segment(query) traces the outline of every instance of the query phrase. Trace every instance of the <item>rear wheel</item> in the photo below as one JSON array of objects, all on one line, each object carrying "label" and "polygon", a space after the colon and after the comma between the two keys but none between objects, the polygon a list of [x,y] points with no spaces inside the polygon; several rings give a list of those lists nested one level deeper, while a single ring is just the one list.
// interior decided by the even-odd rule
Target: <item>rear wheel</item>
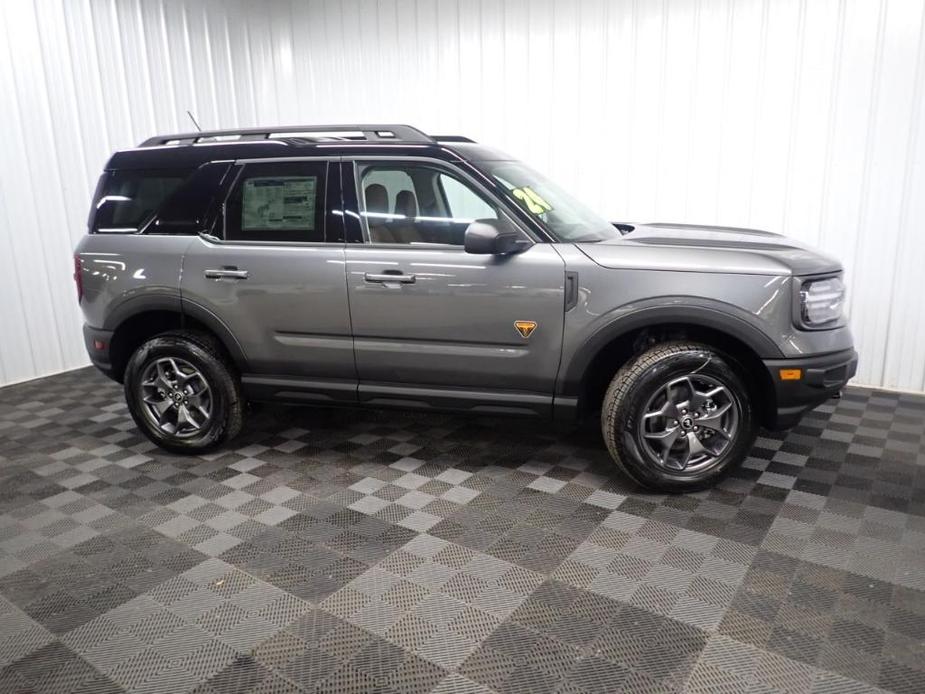
[{"label": "rear wheel", "polygon": [[658,345],[635,357],[617,372],[606,394],[602,414],[602,428],[606,444],[616,464],[641,485],[662,491],[677,492],[692,491],[713,485],[743,461],[756,437],[757,425],[748,391],[743,380],[723,355],[708,346],[691,343],[674,342]]},{"label": "rear wheel", "polygon": [[242,427],[244,404],[237,375],[226,361],[219,345],[209,335],[190,331],[181,331],[160,335],[142,344],[131,357],[125,371],[124,390],[131,415],[141,431],[152,441],[166,450],[178,453],[196,453],[210,450],[236,435]]}]

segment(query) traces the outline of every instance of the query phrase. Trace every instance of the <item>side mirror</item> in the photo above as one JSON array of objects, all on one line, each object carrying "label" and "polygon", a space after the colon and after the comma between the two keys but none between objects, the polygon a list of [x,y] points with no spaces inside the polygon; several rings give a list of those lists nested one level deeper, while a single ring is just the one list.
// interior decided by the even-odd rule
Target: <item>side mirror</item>
[{"label": "side mirror", "polygon": [[494,219],[485,219],[472,221],[465,231],[464,240],[464,248],[467,253],[478,254],[506,255],[522,252],[532,245],[530,241],[524,238],[523,234],[506,221]]}]

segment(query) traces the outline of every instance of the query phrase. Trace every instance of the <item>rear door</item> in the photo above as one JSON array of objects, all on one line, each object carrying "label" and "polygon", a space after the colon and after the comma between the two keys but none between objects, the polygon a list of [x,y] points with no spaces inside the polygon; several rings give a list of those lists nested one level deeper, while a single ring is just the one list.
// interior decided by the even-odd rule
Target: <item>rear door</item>
[{"label": "rear door", "polygon": [[345,276],[345,251],[340,207],[339,164],[335,158],[306,158],[295,160],[263,160],[236,162],[236,170],[212,237],[195,240],[184,258],[181,288],[184,307],[194,316],[201,311],[220,320],[241,345],[251,374],[244,376],[245,386],[269,388],[276,396],[293,390],[304,391],[296,397],[324,400],[355,401],[356,381]]},{"label": "rear door", "polygon": [[359,159],[344,163],[344,200],[349,220],[359,220],[361,237],[346,246],[347,276],[361,400],[372,403],[413,402],[440,406],[517,409],[546,414],[550,409],[561,349],[564,306],[564,262],[551,244],[535,243],[522,253],[506,256],[468,254],[462,246],[466,227],[474,218],[505,219],[506,215],[498,201],[460,169],[446,163],[429,160]]}]

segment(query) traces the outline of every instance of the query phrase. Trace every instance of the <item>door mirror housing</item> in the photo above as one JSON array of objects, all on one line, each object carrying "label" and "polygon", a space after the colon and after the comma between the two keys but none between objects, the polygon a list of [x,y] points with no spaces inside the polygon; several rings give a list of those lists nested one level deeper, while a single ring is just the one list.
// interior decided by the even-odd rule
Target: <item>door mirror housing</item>
[{"label": "door mirror housing", "polygon": [[471,222],[467,228],[464,237],[464,248],[467,253],[478,254],[507,255],[522,252],[533,244],[518,230],[506,221],[494,219],[482,219]]}]

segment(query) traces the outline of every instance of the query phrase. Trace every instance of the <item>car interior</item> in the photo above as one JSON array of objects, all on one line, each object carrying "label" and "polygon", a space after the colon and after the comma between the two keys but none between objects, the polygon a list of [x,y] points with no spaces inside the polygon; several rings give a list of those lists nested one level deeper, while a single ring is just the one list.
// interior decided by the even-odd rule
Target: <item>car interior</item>
[{"label": "car interior", "polygon": [[[438,244],[463,245],[466,228],[476,215],[465,215],[466,198],[475,198],[482,214],[477,215],[484,218],[487,204],[468,188],[434,168],[419,166],[389,167],[375,166],[364,169],[362,176],[365,210],[370,242],[376,244]],[[453,200],[446,189],[444,180],[453,180]],[[497,216],[492,209],[490,216]],[[456,189],[463,191],[460,196]]]}]

